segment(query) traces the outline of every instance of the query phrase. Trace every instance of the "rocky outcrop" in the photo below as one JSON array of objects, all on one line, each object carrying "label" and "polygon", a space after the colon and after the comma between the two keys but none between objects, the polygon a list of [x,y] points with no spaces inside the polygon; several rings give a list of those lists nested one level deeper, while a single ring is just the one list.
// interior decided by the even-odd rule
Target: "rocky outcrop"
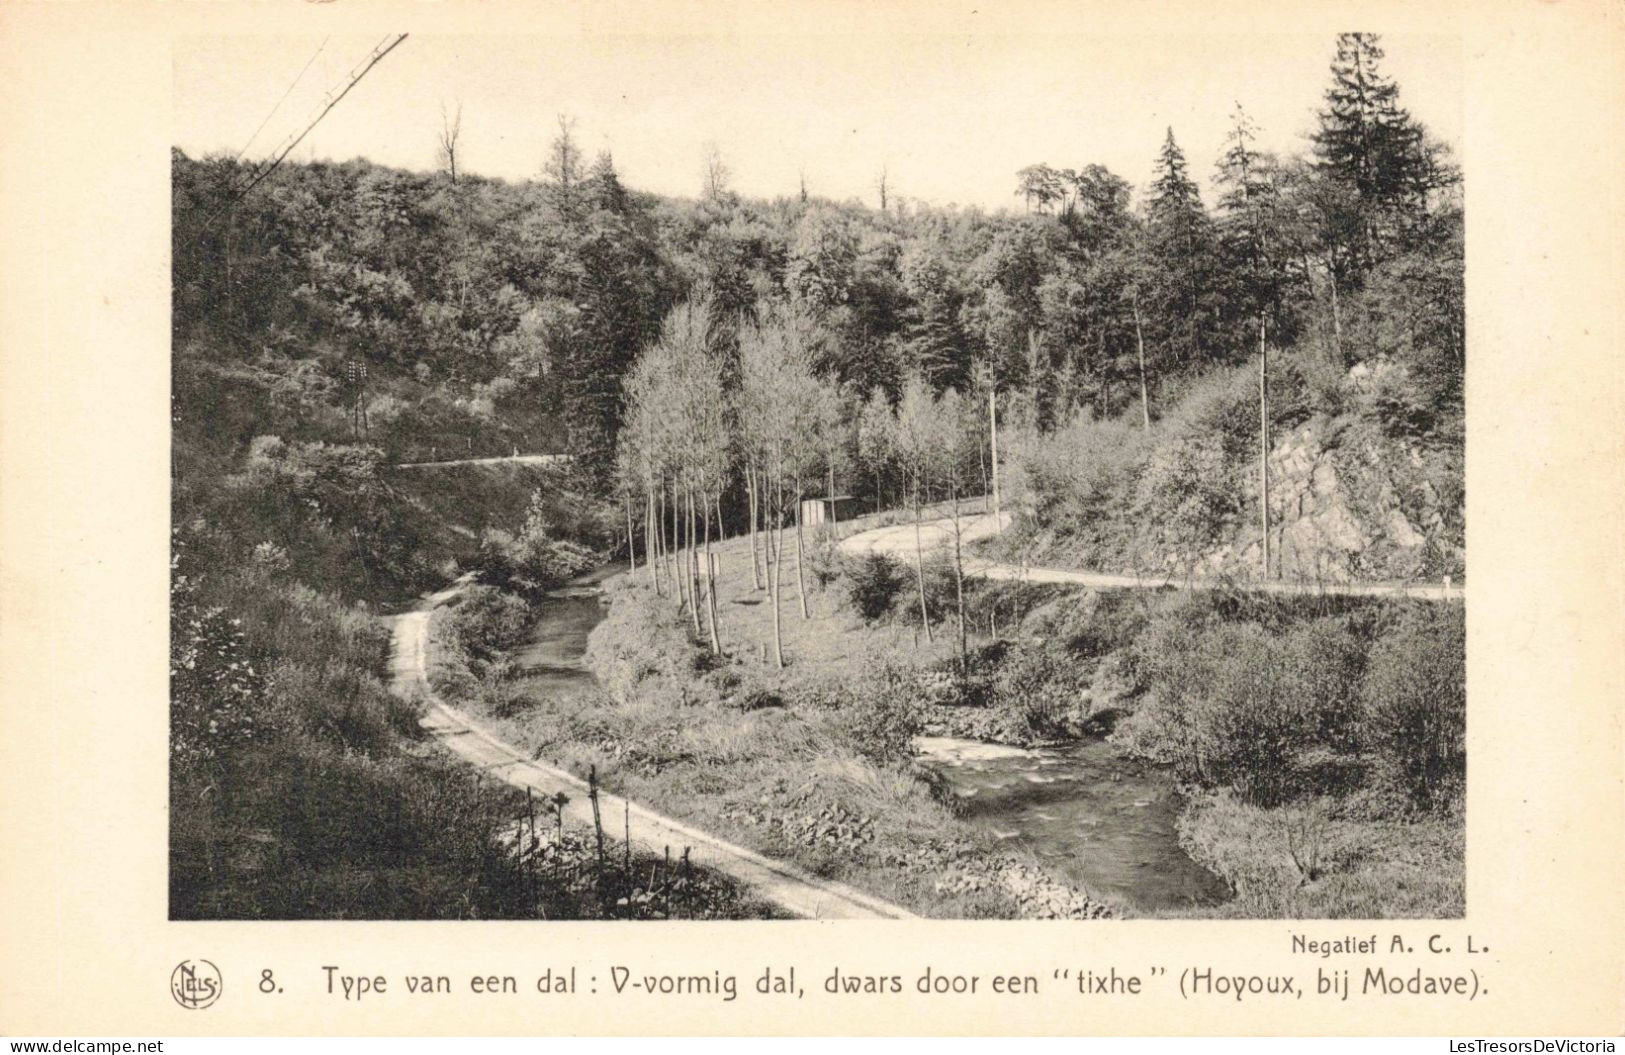
[{"label": "rocky outcrop", "polygon": [[[1464,578],[1465,558],[1460,455],[1387,436],[1365,422],[1315,417],[1277,435],[1269,457],[1272,576],[1299,581],[1345,582]],[[1232,466],[1241,499],[1218,538],[1206,546],[1168,545],[1167,532],[1157,539],[1140,538],[1140,552],[1151,567],[1201,575],[1230,575],[1249,579],[1258,577],[1262,564],[1258,502],[1261,491],[1256,456],[1250,466]]]},{"label": "rocky outcrop", "polygon": [[[1270,454],[1272,562],[1277,577],[1335,582],[1435,578],[1448,574],[1462,578],[1464,555],[1459,498],[1459,465],[1449,465],[1445,454],[1384,436],[1372,428],[1315,418],[1283,435]],[[1449,508],[1431,478],[1443,475],[1457,479],[1457,507]],[[1256,535],[1241,556],[1258,561]]]}]

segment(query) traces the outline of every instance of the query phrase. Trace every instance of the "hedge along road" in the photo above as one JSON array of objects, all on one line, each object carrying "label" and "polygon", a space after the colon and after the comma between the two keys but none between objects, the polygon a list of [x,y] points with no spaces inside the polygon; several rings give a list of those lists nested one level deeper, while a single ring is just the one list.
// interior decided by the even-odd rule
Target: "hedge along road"
[{"label": "hedge along road", "polygon": [[[820,879],[788,863],[771,859],[600,789],[599,804],[606,832],[612,836],[620,832],[624,817],[632,842],[658,855],[664,849],[690,848],[692,861],[735,878],[758,896],[799,917],[818,919],[916,918],[910,912],[839,883]],[[437,697],[427,679],[429,620],[434,609],[454,598],[462,586],[461,582],[428,597],[414,610],[395,617],[392,632],[392,685],[397,693],[426,701],[421,724],[447,751],[514,787],[533,791],[545,800],[562,791],[570,800],[563,812],[570,823],[588,828],[594,823],[587,783],[565,771],[527,758],[520,750],[500,740],[465,713]]]},{"label": "hedge along road", "polygon": [[[1465,601],[1465,586],[1443,584],[1358,584],[1252,580],[1160,574],[1129,574],[1077,571],[1019,565],[968,556],[964,558],[964,574],[991,579],[1074,585],[1102,588],[1141,588],[1226,589],[1289,595],[1409,598],[1430,601]],[[857,533],[839,543],[843,551],[854,554],[874,552],[911,562],[916,548],[915,524],[909,522]],[[997,519],[990,513],[961,516],[961,547],[997,534],[1012,518],[1007,511]],[[952,517],[925,521],[919,527],[920,548],[929,550],[952,545],[955,536]]]}]

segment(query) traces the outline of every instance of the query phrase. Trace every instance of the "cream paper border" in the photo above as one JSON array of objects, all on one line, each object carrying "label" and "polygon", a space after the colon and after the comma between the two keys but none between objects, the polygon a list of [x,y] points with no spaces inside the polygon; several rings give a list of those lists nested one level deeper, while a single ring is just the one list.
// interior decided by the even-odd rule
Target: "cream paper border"
[{"label": "cream paper border", "polygon": [[[1462,4],[781,3],[375,4],[8,3],[0,7],[0,324],[4,329],[0,463],[0,1034],[368,1033],[1236,1033],[1619,1034],[1625,1024],[1622,737],[1621,330],[1621,5],[1601,0]],[[1440,923],[1122,922],[646,923],[169,923],[166,918],[167,351],[171,41],[180,34],[536,32],[567,48],[599,34],[845,34],[853,47],[880,48],[902,32],[1004,35],[1333,32],[1344,28],[1459,34],[1464,41],[1469,305],[1470,769],[1467,920]],[[1041,997],[815,999],[824,970],[1013,972],[1195,965],[1312,976],[1320,961],[1288,953],[1291,933],[1473,940],[1491,952],[1439,960],[1480,969],[1488,994],[1474,1003],[1403,998],[1341,1003],[1083,997],[1048,991]],[[739,972],[744,987],[766,965],[802,967],[803,1001],[457,996],[347,1004],[317,995],[324,963],[369,972],[515,973],[522,980],[571,963]],[[182,1011],[167,995],[169,971],[186,957],[208,957],[226,971],[226,995],[208,1011]],[[261,967],[273,967],[287,992],[266,998],[252,993]]]}]

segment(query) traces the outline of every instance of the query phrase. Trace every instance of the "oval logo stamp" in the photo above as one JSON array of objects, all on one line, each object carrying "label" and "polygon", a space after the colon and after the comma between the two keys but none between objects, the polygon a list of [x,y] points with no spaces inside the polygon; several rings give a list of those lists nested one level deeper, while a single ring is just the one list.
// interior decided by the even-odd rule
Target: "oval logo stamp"
[{"label": "oval logo stamp", "polygon": [[172,972],[170,987],[172,995],[178,1004],[187,1009],[204,1009],[215,1003],[221,994],[223,985],[219,970],[212,962],[202,959],[192,960],[182,960]]}]

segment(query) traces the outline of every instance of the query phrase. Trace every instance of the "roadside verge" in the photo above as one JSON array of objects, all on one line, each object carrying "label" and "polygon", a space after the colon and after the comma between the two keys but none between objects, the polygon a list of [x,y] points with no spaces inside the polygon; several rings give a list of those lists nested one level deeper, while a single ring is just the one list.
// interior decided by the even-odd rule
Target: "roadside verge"
[{"label": "roadside verge", "polygon": [[[599,809],[606,832],[615,835],[628,828],[632,843],[653,853],[689,847],[693,863],[721,872],[748,886],[753,893],[799,917],[815,919],[915,918],[913,913],[844,885],[821,879],[790,864],[765,857],[600,789]],[[594,819],[586,782],[565,771],[525,757],[518,749],[502,741],[465,713],[438,698],[428,681],[429,618],[435,608],[451,600],[460,588],[460,583],[427,597],[415,609],[393,618],[391,682],[395,692],[425,701],[421,725],[445,750],[512,786],[531,791],[546,800],[561,792],[570,799],[563,812],[570,823],[591,827]]]}]

